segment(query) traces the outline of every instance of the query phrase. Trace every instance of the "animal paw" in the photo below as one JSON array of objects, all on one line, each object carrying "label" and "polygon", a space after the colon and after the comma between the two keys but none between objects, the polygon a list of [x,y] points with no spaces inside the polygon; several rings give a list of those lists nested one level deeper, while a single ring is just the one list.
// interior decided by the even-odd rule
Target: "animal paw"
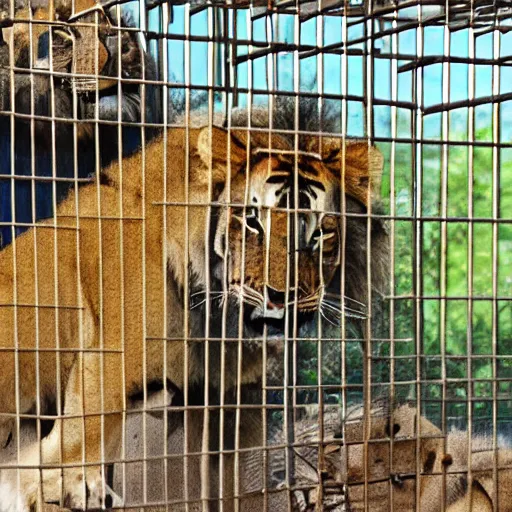
[{"label": "animal paw", "polygon": [[19,470],[19,482],[18,479],[18,470],[12,469],[2,470],[0,478],[0,512],[29,512],[32,505],[36,504],[38,491],[38,478],[36,470]]},{"label": "animal paw", "polygon": [[[10,469],[4,469],[0,474],[0,512],[23,512],[28,511],[34,506],[43,502],[58,502],[61,494],[61,472],[57,469],[47,469],[43,470],[37,469],[38,463],[38,456],[25,458],[20,457],[21,464],[16,468]],[[32,456],[35,450],[31,450]]]},{"label": "animal paw", "polygon": [[78,509],[85,509],[87,504],[87,509],[98,509],[114,507],[119,507],[124,504],[122,499],[104,482],[99,469],[93,469],[91,468],[87,470],[86,482],[84,486],[82,470],[66,471],[65,478],[65,498],[64,503],[67,508]]},{"label": "animal paw", "polygon": [[81,510],[107,508],[112,506],[119,507],[123,505],[123,500],[104,482],[100,469],[96,467],[90,467],[86,469],[86,478],[84,483],[84,472],[82,468],[67,468],[63,470],[64,478],[62,482],[62,471],[58,469],[37,469],[39,457],[37,449],[32,449],[20,456],[20,460],[24,467],[3,470],[0,474],[0,512],[29,512],[33,506],[47,502],[59,502],[64,495],[64,505],[69,508]]},{"label": "animal paw", "polygon": [[103,508],[103,503],[106,507],[104,508],[121,507],[124,505],[123,499],[118,495],[106,484],[100,485],[88,484],[89,495],[88,506],[90,508]]}]

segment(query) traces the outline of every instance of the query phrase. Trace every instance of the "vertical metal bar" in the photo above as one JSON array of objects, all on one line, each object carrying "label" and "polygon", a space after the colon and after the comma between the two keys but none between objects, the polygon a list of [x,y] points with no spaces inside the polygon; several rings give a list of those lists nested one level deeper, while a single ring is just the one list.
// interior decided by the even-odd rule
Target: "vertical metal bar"
[{"label": "vertical metal bar", "polygon": [[[189,380],[188,376],[189,360],[189,334],[190,330],[189,307],[184,308],[184,323],[183,327],[184,341],[184,382],[183,386],[184,400],[184,487],[185,511],[189,511],[189,457]],[[184,195],[185,205],[185,229],[184,252],[184,266],[183,270],[184,274],[183,295],[187,305],[188,303],[190,294],[189,289],[189,249],[190,245],[189,234],[189,223],[190,213],[189,209],[190,169],[190,157],[191,153],[190,142],[190,137],[185,136],[185,191]],[[190,101],[191,67],[190,44],[190,3],[184,4],[184,34],[185,38],[184,53],[185,108],[185,112],[184,125],[186,134],[189,134],[190,124]],[[168,90],[163,92],[168,95]]]},{"label": "vertical metal bar", "polygon": [[[52,189],[53,234],[54,252],[53,257],[54,279],[54,302],[55,306],[54,313],[55,320],[54,325],[55,332],[56,362],[56,378],[55,382],[56,390],[56,407],[57,415],[61,414],[63,410],[63,399],[61,391],[62,387],[60,340],[60,325],[59,281],[58,270],[59,260],[57,216],[57,188],[55,180]],[[52,123],[52,138],[51,142],[52,154],[52,176],[55,177],[57,173],[56,164],[57,144],[55,130],[56,106],[54,81],[50,78],[50,104]],[[54,72],[53,53],[53,31],[49,29],[49,68],[50,72]],[[60,501],[62,501],[63,495],[63,479],[61,478],[59,483],[60,491]],[[53,2],[50,2],[49,18],[53,21]],[[59,421],[53,428],[60,428],[60,436],[62,439],[62,428],[59,426],[63,423]],[[59,460],[62,461],[62,443],[59,446]],[[73,134],[73,140],[75,140],[75,133],[76,123],[72,124]],[[78,169],[74,164],[74,173],[75,179],[78,175]],[[80,270],[77,266],[77,280],[80,275]],[[81,332],[78,332],[78,336],[80,340]],[[78,237],[77,239],[77,254],[78,252]],[[79,325],[83,324],[79,319]]]},{"label": "vertical metal bar", "polygon": [[[100,373],[100,461],[93,460],[101,464],[100,469],[101,479],[103,486],[103,492],[106,492],[105,486],[106,480],[105,460],[106,456],[105,415],[105,360],[104,353],[105,347],[103,334],[101,337],[99,357]],[[98,172],[101,173],[100,135],[100,124],[99,126],[100,115],[99,104],[100,100],[98,75],[95,79],[96,111],[96,117],[98,121],[96,129],[97,143],[96,149],[98,166]],[[121,158],[118,157],[119,163],[119,177],[121,185],[119,189],[120,213],[121,220],[119,224],[120,238],[119,246],[121,271],[123,270],[122,258],[123,254],[122,217],[123,217],[122,198],[122,169]],[[95,34],[96,38],[94,50],[95,75],[100,74],[99,65],[99,49],[98,45],[99,41],[99,34],[98,30],[99,24],[98,10],[94,14]],[[118,31],[118,55],[121,55],[120,34]],[[119,58],[117,74],[119,79],[121,75],[121,63]],[[123,296],[123,285],[121,280],[119,293]],[[121,319],[124,315],[124,308],[121,308]],[[115,9],[120,13],[119,4]],[[100,230],[100,237],[102,236],[103,230]],[[118,123],[118,133],[121,127]],[[99,198],[101,201],[101,192],[99,192]],[[120,23],[120,16],[118,16],[118,23]],[[120,87],[120,81],[118,81],[118,87]],[[123,299],[120,300],[124,306]],[[84,444],[86,444],[87,439],[86,437]],[[120,101],[118,97],[118,106]]]},{"label": "vertical metal bar", "polygon": [[[83,371],[83,350],[85,346],[84,315],[84,307],[81,280],[80,220],[79,211],[80,205],[78,180],[79,176],[78,135],[78,101],[76,81],[72,81],[72,98],[73,118],[75,122],[73,124],[73,168],[75,180],[74,189],[75,206],[76,238],[76,248],[77,283],[75,283],[79,309],[78,314],[79,321],[78,346],[76,361],[79,371]],[[59,429],[59,437],[63,440],[65,419],[59,421],[57,425]],[[81,417],[80,427],[82,439],[85,439],[85,417]],[[78,52],[74,43],[72,52],[73,62],[76,62]],[[81,388],[79,400],[84,404],[83,389],[83,381],[79,380]],[[65,410],[65,404],[61,397],[61,401],[60,408],[56,411],[61,415]],[[63,445],[59,446],[59,453],[61,464],[63,461]],[[84,477],[82,485],[82,490],[83,496],[86,496],[86,483]],[[61,477],[61,502],[64,497],[64,489]],[[83,461],[84,446],[82,446],[81,455]],[[95,108],[95,119],[97,119],[97,113]],[[55,237],[57,237],[57,232],[55,229]],[[60,475],[64,474],[63,468]],[[99,211],[99,202],[97,207]]]},{"label": "vertical metal bar", "polygon": [[[414,172],[415,193],[414,198],[414,278],[415,326],[416,374],[415,378],[416,404],[417,410],[421,412],[421,363],[422,341],[422,228],[420,220],[422,215],[422,192],[423,150],[422,141],[414,145],[413,157],[416,157]],[[413,128],[416,132],[418,142],[423,140],[423,116],[422,112],[423,102],[423,68],[418,68],[413,79],[413,98],[415,95],[416,109],[416,118]],[[419,24],[416,35],[416,53],[419,60],[423,57],[424,44],[421,5],[417,5],[417,13]],[[420,444],[416,441],[416,475],[421,475],[421,457]],[[420,486],[416,485],[415,489],[416,499],[416,510],[420,511]],[[421,431],[420,422],[420,414],[416,414],[415,434]]]},{"label": "vertical metal bar", "polygon": [[[33,70],[35,66],[36,57],[33,52],[37,45],[34,45],[34,37],[32,19],[32,13],[30,8],[28,12],[29,54],[28,64],[30,71],[30,154],[30,171],[31,223],[35,224],[37,218],[36,211],[36,203],[37,199],[36,188],[39,181],[37,178],[35,141],[36,137],[35,126],[35,103],[34,80]],[[33,256],[34,280],[33,287],[34,298],[33,305],[34,311],[35,341],[35,348],[34,352],[35,364],[36,420],[36,436],[39,453],[39,458],[42,463],[41,426],[40,418],[41,412],[41,403],[40,396],[41,392],[40,379],[40,355],[39,350],[40,346],[39,325],[39,278],[38,259],[37,236],[37,228],[32,228],[30,235],[32,239],[33,251]],[[41,484],[38,490],[38,502],[42,503],[42,484],[43,478],[40,470],[39,475]],[[54,135],[54,124],[52,121],[52,135]]]},{"label": "vertical metal bar", "polygon": [[[219,400],[220,407],[219,420],[219,446],[220,450],[219,459],[219,492],[218,496],[220,512],[224,512],[225,495],[230,495],[231,489],[226,490],[224,484],[224,474],[226,470],[226,459],[224,451],[225,435],[225,415],[226,385],[224,376],[226,371],[226,347],[230,350],[232,346],[230,342],[226,346],[227,329],[227,318],[229,307],[227,297],[229,284],[224,277],[222,283],[222,306],[221,339],[220,379]],[[235,87],[234,76],[236,49],[229,42],[227,31],[230,25],[224,18],[224,35],[226,43],[225,52],[228,57],[226,63],[224,76],[226,89],[231,91]],[[225,104],[227,111],[226,121],[228,134],[231,133],[233,98],[233,93],[226,93],[226,99]],[[227,204],[231,202],[231,161],[228,157],[225,190]],[[229,243],[225,243],[223,258],[223,276],[228,276],[228,265]],[[237,12],[226,8],[222,14],[233,22]],[[230,226],[228,222],[225,228],[224,238],[229,241],[229,234]],[[231,155],[231,139],[228,135],[227,154]]]},{"label": "vertical metal bar", "polygon": [[[204,355],[204,400],[203,423],[202,456],[201,454],[201,490],[202,508],[203,512],[209,511],[210,485],[210,472],[209,468],[210,458],[208,454],[209,448],[210,431],[209,426],[210,417],[209,410],[210,400],[209,395],[210,373],[210,359],[209,361],[210,347],[209,339],[210,333],[210,303],[211,299],[210,278],[210,230],[211,208],[210,204],[203,205],[207,210],[205,232],[205,278],[206,284],[205,288],[206,296],[205,310]],[[212,126],[213,122],[214,94],[213,96],[214,55],[214,47],[213,43],[214,29],[213,23],[212,8],[207,8],[208,22],[208,52],[207,56],[208,96],[208,126]],[[212,179],[213,173],[212,162],[208,161],[209,176],[208,185],[208,202],[211,202],[213,186]],[[211,138],[212,131],[210,135],[209,145],[212,146],[213,142]]]},{"label": "vertical metal bar", "polygon": [[10,103],[11,107],[10,120],[10,134],[11,176],[10,185],[11,200],[12,242],[13,279],[12,283],[13,289],[13,326],[14,336],[13,345],[15,348],[14,353],[15,375],[15,405],[16,415],[15,419],[16,427],[16,463],[17,467],[16,482],[16,492],[19,493],[21,489],[21,477],[20,473],[21,433],[20,429],[21,423],[20,412],[21,414],[20,393],[21,385],[20,376],[20,364],[19,351],[20,343],[18,329],[18,299],[17,252],[16,229],[17,218],[16,217],[16,199],[15,190],[16,184],[15,175],[16,171],[15,160],[15,141],[16,137],[15,122],[15,77],[14,68],[16,63],[14,57],[14,30],[10,30],[9,45],[9,59],[10,67],[9,71],[10,87]]},{"label": "vertical metal bar", "polygon": [[[396,147],[398,116],[397,108],[394,104],[391,108],[391,133],[390,162],[390,215],[391,219],[390,228],[390,280],[389,285],[391,298],[389,300],[389,326],[390,348],[390,383],[389,396],[393,411],[394,406],[395,386],[395,301],[395,242],[396,190],[395,174],[396,170]],[[398,37],[396,31],[398,25],[397,23],[398,11],[397,5],[395,5],[392,24],[393,32],[391,36],[391,52],[393,56],[391,63],[391,101],[395,103],[398,99],[398,62],[396,58],[398,54]],[[394,474],[394,437],[390,434],[390,473]],[[389,484],[389,496],[390,512],[394,512],[394,486]]]},{"label": "vertical metal bar", "polygon": [[[317,319],[317,351],[318,399],[318,461],[317,466],[318,482],[317,503],[323,507],[324,495],[323,481],[321,476],[324,469],[325,471],[324,448],[324,417],[323,362],[323,345],[322,341],[323,333],[322,324],[321,307],[319,307],[316,317]],[[324,129],[322,121],[323,111],[324,75],[324,55],[321,50],[317,57],[317,84],[319,96],[317,107],[318,125],[317,129],[320,133]],[[322,15],[319,15],[316,20],[316,44],[318,48],[322,49],[324,36],[324,20]],[[320,280],[321,295],[324,291],[325,283],[323,277],[323,239],[321,239],[320,248],[320,255],[318,269]],[[322,137],[319,135],[318,148],[320,155],[323,153],[323,144]],[[298,271],[298,258],[296,258],[297,263],[296,278],[296,289],[298,289],[299,280]],[[318,0],[318,8],[322,12],[322,0]],[[322,213],[316,213],[317,218],[321,224]],[[294,336],[299,336],[300,332],[294,332]],[[297,351],[294,352],[295,360],[297,359]],[[296,42],[300,45],[300,40]],[[298,79],[298,71],[296,74]],[[296,233],[300,232],[296,229]],[[297,376],[297,369],[295,373]]]},{"label": "vertical metal bar", "polygon": [[[244,292],[241,286],[238,296],[239,308],[237,322],[237,337],[236,348],[237,352],[235,402],[236,402],[235,413],[234,451],[233,458],[233,482],[234,510],[238,512],[240,508],[240,432],[242,405],[241,406],[242,390],[242,362],[244,333],[243,316],[244,304],[243,300]],[[250,126],[252,99],[251,91],[252,79],[251,61],[248,61],[248,79],[249,89],[247,101],[248,105],[247,149],[247,153],[245,165],[246,169],[246,175],[244,195],[244,205],[249,204],[249,185],[251,176],[250,169],[250,159],[251,135]],[[232,169],[230,160],[231,150],[231,110],[228,114],[228,143],[227,147],[228,163],[228,180],[230,184]],[[241,270],[241,283],[245,283],[246,248],[244,235],[242,239]],[[235,76],[234,65],[236,53],[236,48],[232,44],[231,51],[231,85]],[[246,211],[244,207],[242,218],[242,230],[245,234]],[[247,30],[250,35],[250,17],[247,16]],[[229,222],[225,229],[228,241],[230,227]],[[231,202],[231,188],[229,187],[228,201]],[[225,389],[224,376],[224,371],[222,377],[222,388]],[[250,44],[247,51],[253,51]],[[232,95],[230,101],[231,105],[233,101]],[[226,256],[229,250],[226,246]]]},{"label": "vertical metal bar", "polygon": [[[241,489],[240,488],[240,433],[242,406],[241,402],[242,396],[242,366],[244,331],[244,323],[243,319],[244,307],[244,293],[242,285],[238,297],[239,309],[237,323],[237,341],[236,396],[234,444],[233,471],[233,481],[234,508],[235,512],[239,512],[241,507],[240,500]],[[247,152],[245,165],[246,171],[246,176],[244,189],[243,202],[244,206],[249,205],[249,200],[251,173],[251,149],[252,139],[250,129],[247,129],[247,139],[246,144]],[[242,230],[243,234],[242,239],[241,258],[240,262],[241,268],[241,283],[245,283],[246,259],[246,210],[244,207],[242,217]],[[248,119],[251,120],[253,98],[252,97],[253,81],[251,65],[249,61],[248,66],[248,87],[249,89],[247,97],[248,109]],[[229,137],[228,148],[228,161],[230,161],[231,149],[231,137]],[[250,16],[246,22],[250,23]],[[232,52],[236,55],[236,49]],[[234,170],[230,167],[230,171]]]},{"label": "vertical metal bar", "polygon": [[[295,487],[295,428],[297,399],[296,395],[297,377],[297,343],[296,338],[298,334],[298,307],[296,299],[293,304],[292,335],[290,340],[289,326],[285,326],[285,342],[287,346],[288,359],[286,363],[288,371],[288,379],[286,383],[285,405],[287,456],[288,472],[287,479],[288,485]],[[300,87],[300,79],[299,74],[300,70],[299,51],[295,49],[293,53],[293,66],[294,72],[293,89],[295,93],[294,118],[294,187],[293,210],[294,233],[293,248],[297,249],[299,245],[299,172],[299,161],[300,99],[298,95]],[[294,280],[293,284],[297,294],[299,289],[299,251],[293,250],[293,256]],[[294,16],[294,34],[293,38],[295,46],[297,48],[300,42],[300,18],[297,12]],[[287,266],[286,301],[289,301],[290,269],[290,262],[288,257]],[[291,509],[291,493],[289,493],[289,506]]]},{"label": "vertical metal bar", "polygon": [[[100,95],[99,97],[98,77],[95,77],[95,128],[94,132],[95,144],[95,161],[97,184],[98,238],[99,296],[99,347],[100,391],[100,413],[96,412],[100,417],[100,461],[93,460],[96,463],[101,461],[101,471],[102,481],[105,482],[105,468],[103,463],[105,459],[105,424],[104,367],[104,353],[105,345],[104,328],[105,324],[104,313],[103,264],[103,239],[104,225],[102,217],[102,193],[101,180],[100,127],[99,123],[100,117],[99,107]],[[87,354],[82,357],[82,368],[80,372],[82,381],[81,389],[83,394],[82,411],[84,415],[84,434],[82,450],[82,460],[83,466],[84,484],[86,484],[87,468],[86,463],[88,462],[86,454],[87,430],[85,426],[86,421],[85,416],[86,411],[85,406],[86,401],[85,396],[85,379],[86,375],[85,368],[84,359],[89,360],[92,356]],[[96,27],[98,24],[98,14],[96,11],[94,17]],[[95,47],[95,63],[98,63],[97,49]],[[99,72],[96,65],[95,74]]]},{"label": "vertical metal bar", "polygon": [[[446,296],[447,292],[447,253],[448,247],[447,222],[443,220],[440,225],[441,232],[440,241],[440,300],[440,336],[442,371],[442,428],[443,434],[447,434],[446,414],[447,392],[447,374],[446,355],[447,351],[446,338],[447,306]],[[448,211],[448,196],[449,134],[449,122],[448,111],[443,111],[442,118],[441,136],[443,143],[441,149],[441,200],[440,211],[442,219],[447,219]],[[443,62],[442,97],[445,104],[449,103],[450,95],[450,66],[448,62]],[[450,55],[450,33],[448,27],[449,20],[447,16],[444,28],[443,54],[448,59]],[[445,467],[443,466],[441,493],[441,502],[444,509],[446,506],[446,476]],[[446,453],[446,436],[443,436],[443,448]],[[448,16],[448,7],[445,14]],[[422,267],[422,280],[424,269]]]},{"label": "vertical metal bar", "polygon": [[[347,50],[344,50],[341,56],[341,74],[340,78],[341,92],[341,144],[341,153],[342,155],[340,173],[340,214],[341,226],[340,249],[340,264],[341,270],[340,275],[341,311],[343,312],[345,307],[346,283],[347,220],[346,213],[345,176],[345,161],[348,111],[347,99],[349,79],[348,68],[349,63]],[[347,415],[347,340],[346,319],[344,314],[342,314],[340,327],[341,357],[341,388],[342,392],[341,417],[344,420]],[[348,0],[344,0],[344,11],[341,19],[342,27],[341,35],[343,44],[346,46],[348,42],[348,28],[347,24],[348,20],[347,11],[349,6]],[[349,466],[348,457],[344,457],[345,467],[343,468],[344,474],[348,474]],[[346,439],[345,425],[347,422],[343,421],[342,426],[343,431],[342,434],[344,439]]]},{"label": "vertical metal bar", "polygon": [[[143,336],[142,343],[142,380],[143,390],[142,439],[143,452],[142,475],[142,482],[143,500],[147,501],[147,426],[146,422],[147,394],[147,328],[147,296],[146,255],[146,224],[143,220],[141,224],[142,245],[141,249],[142,283],[143,294],[142,295],[142,306],[143,310],[142,319],[143,324],[142,329]],[[141,214],[143,219],[146,219],[146,135],[144,123],[141,132]],[[141,89],[141,94],[143,99],[141,106],[145,106],[145,85]],[[165,87],[163,87],[162,102],[163,107],[167,93]],[[164,171],[164,176],[166,176],[166,160],[164,155],[162,164]],[[141,113],[141,121],[145,121],[145,109]],[[164,205],[164,220],[166,217],[167,211]],[[167,40],[163,40],[163,45],[168,44]],[[141,22],[145,23],[145,15]],[[166,149],[165,138],[163,142]],[[165,199],[165,187],[163,193]],[[144,7],[140,10],[144,11]]]},{"label": "vertical metal bar", "polygon": [[[100,391],[100,413],[96,412],[100,417],[100,458],[104,461],[104,410],[105,399],[104,394],[104,356],[103,352],[105,347],[104,328],[105,324],[104,313],[103,266],[103,237],[104,225],[102,215],[101,159],[100,149],[99,108],[99,95],[98,80],[96,76],[95,81],[96,88],[94,93],[95,103],[94,137],[96,184],[97,216],[98,222],[97,226],[98,244],[98,263],[99,297],[98,305],[99,317],[99,339]],[[85,361],[90,360],[91,354],[82,354],[80,371],[82,402],[83,425],[82,460],[82,465],[84,488],[84,497],[87,496],[86,492],[87,458],[86,453],[87,449],[86,445],[87,435],[85,412],[86,414],[85,405],[86,401],[85,392]],[[105,475],[103,463],[101,466],[101,474],[104,482]],[[97,13],[95,13],[95,20],[97,25]]]},{"label": "vertical metal bar", "polygon": [[[367,304],[368,317],[365,324],[363,373],[364,377],[363,387],[364,407],[363,457],[364,471],[364,501],[365,511],[369,506],[368,488],[369,472],[369,461],[368,452],[371,433],[372,382],[372,281],[371,271],[372,267],[371,254],[372,236],[371,238],[372,214],[371,196],[369,187],[367,200],[368,208],[368,216],[366,226],[366,237],[367,297]],[[374,20],[371,15],[365,24],[367,59],[365,68],[366,80],[365,89],[366,111],[366,126],[369,143],[373,142],[374,138],[373,112],[374,78]],[[368,14],[372,15],[374,7],[373,0],[368,0],[367,6]]]},{"label": "vertical metal bar", "polygon": [[[138,0],[139,26],[141,36],[140,41],[141,46],[144,53],[148,52],[149,55],[149,50],[145,36],[148,31],[148,17],[146,8],[146,4],[145,0]],[[162,27],[165,34],[168,25],[162,22]],[[141,109],[141,116],[144,112],[145,115],[145,111]],[[143,70],[145,67],[145,62],[143,62]],[[143,78],[145,78],[145,74],[143,72]],[[167,14],[169,12],[167,9]],[[144,126],[144,123],[141,125]]]},{"label": "vertical metal bar", "polygon": [[[121,462],[118,466],[121,473],[121,496],[127,497],[126,469],[126,448],[127,438],[126,434],[127,406],[126,366],[125,327],[125,292],[124,281],[120,278],[120,337],[122,382],[121,442]],[[118,196],[120,217],[119,226],[119,252],[120,276],[124,276],[124,241],[123,216],[123,161],[122,157],[123,149],[122,111],[123,107],[122,75],[121,58],[119,58],[117,68],[117,132],[119,179],[120,186]],[[122,56],[122,32],[116,30],[117,40],[117,55]],[[116,4],[116,17],[119,29],[121,25],[121,12],[120,5]],[[145,106],[144,98],[141,91],[141,121],[144,122]],[[145,489],[145,473],[144,469],[145,457],[143,457],[143,489]],[[99,24],[96,29],[96,38],[99,43]],[[142,77],[145,78],[144,71],[144,60],[142,57]],[[142,20],[141,6],[139,1],[139,20]],[[101,73],[97,62],[95,68]],[[96,54],[97,61],[99,60],[98,48]],[[143,391],[143,402],[145,398],[145,391]],[[143,423],[146,417],[143,412]],[[145,433],[143,429],[143,441]]]},{"label": "vertical metal bar", "polygon": [[[167,129],[169,109],[169,93],[164,85],[162,97],[162,112],[163,132],[162,136],[163,150],[163,182],[162,199],[166,205],[168,200],[167,179],[168,173],[172,172],[167,164],[169,159],[168,150],[168,134]],[[162,247],[162,264],[163,298],[162,333],[168,333],[168,263],[169,259],[168,244],[164,243]],[[164,501],[166,510],[169,510],[168,467],[168,445],[167,441],[169,433],[168,416],[164,411],[163,431],[162,435],[163,453],[164,488]],[[161,77],[166,85],[170,80],[168,51],[169,41],[164,39],[162,46],[162,61]],[[163,342],[163,365],[162,380],[164,396],[167,396],[168,354],[168,341]],[[161,8],[162,32],[167,33],[169,25],[169,10],[171,6],[164,4]],[[165,205],[162,221],[162,239],[166,241],[169,227],[167,221],[167,209]],[[145,140],[145,108],[141,111],[142,131],[142,140]],[[142,105],[145,105],[145,86],[141,86],[141,93]],[[147,489],[147,464],[144,473],[145,488]],[[142,75],[146,78],[146,68],[144,67]],[[184,301],[189,299],[184,295]],[[147,428],[145,420],[144,427]],[[143,419],[146,420],[146,414]]]},{"label": "vertical metal bar", "polygon": [[[267,422],[268,420],[267,409],[267,330],[268,329],[264,328],[262,348],[262,437],[263,499],[263,505],[264,511],[269,511],[268,473],[269,453],[267,449]],[[267,55],[266,60],[267,66],[266,70],[267,78],[268,103],[267,107],[268,111],[268,129],[269,131],[268,144],[269,151],[271,148],[271,135],[273,131],[274,97],[273,93],[275,80],[273,63],[276,61]],[[269,213],[267,209],[267,230],[265,266],[264,270],[265,274],[265,282],[268,283],[269,276],[268,275],[269,270],[267,252],[268,254],[269,241],[268,237],[271,224],[269,221]],[[267,15],[267,41],[272,36],[271,25]],[[251,42],[253,38],[252,23],[248,23],[248,38]],[[248,105],[249,126],[251,126],[252,101]],[[251,78],[248,82],[252,90],[253,81],[251,68]],[[247,67],[252,68],[252,63]],[[249,50],[252,51],[252,45]],[[269,167],[268,172],[271,172]]]},{"label": "vertical metal bar", "polygon": [[[502,120],[500,116],[500,103],[496,102],[492,106],[492,120],[493,124],[492,139],[493,144],[492,149],[492,217],[493,221],[492,226],[492,331],[491,335],[492,347],[492,419],[493,429],[492,433],[493,465],[493,485],[496,490],[493,510],[497,512],[506,492],[499,489],[498,458],[498,376],[498,303],[497,299],[498,295],[499,247],[498,243],[499,229],[498,219],[500,214],[499,210],[500,200],[500,150],[498,146],[500,139],[500,129]],[[492,92],[493,96],[499,95],[501,82],[501,66],[494,64],[492,70],[493,75]],[[496,62],[500,56],[501,44],[501,36],[499,30],[495,29],[493,33],[493,56]]]},{"label": "vertical metal bar", "polygon": [[[224,72],[222,75],[224,79],[223,83],[226,87],[231,89],[231,94],[233,97],[230,101],[232,108],[238,105],[238,69],[233,59],[236,59],[236,50],[238,42],[238,13],[243,12],[248,19],[246,24],[251,26],[249,12],[250,11],[233,9],[227,7],[222,11],[223,23],[223,31],[224,53],[225,61],[222,63]],[[251,30],[248,29],[247,36],[248,41],[252,41]],[[228,5],[231,5],[231,0],[226,0]],[[227,110],[227,116],[230,115],[231,110]],[[227,104],[224,105],[227,109]]]},{"label": "vertical metal bar", "polygon": [[[466,345],[467,357],[466,361],[467,381],[467,471],[468,484],[472,483],[472,449],[473,419],[473,390],[472,367],[473,337],[472,329],[473,315],[473,306],[474,254],[474,225],[473,221],[474,213],[473,195],[474,169],[475,116],[474,107],[470,106],[468,110],[468,141],[469,145],[468,152],[468,231],[467,254],[468,262],[467,285],[467,294],[469,298],[467,302],[467,341]],[[468,98],[471,102],[475,97],[475,65],[471,62],[475,57],[475,34],[471,25],[468,30],[468,56],[470,60],[468,67]],[[469,500],[472,504],[472,486],[468,485]],[[473,5],[471,5],[470,21],[473,21]],[[443,116],[449,116],[446,111]],[[449,134],[447,130],[445,137]],[[445,482],[443,488],[447,487]]]}]

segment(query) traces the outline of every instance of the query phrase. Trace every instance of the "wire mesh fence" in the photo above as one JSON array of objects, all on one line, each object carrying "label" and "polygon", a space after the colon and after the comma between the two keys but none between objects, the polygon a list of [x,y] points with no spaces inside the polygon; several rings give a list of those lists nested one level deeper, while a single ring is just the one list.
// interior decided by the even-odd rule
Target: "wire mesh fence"
[{"label": "wire mesh fence", "polygon": [[0,384],[0,512],[60,509],[311,511],[506,511],[512,508],[511,402],[512,308],[512,135],[508,121],[512,104],[510,6],[508,1],[317,0],[148,2],[0,1]]}]

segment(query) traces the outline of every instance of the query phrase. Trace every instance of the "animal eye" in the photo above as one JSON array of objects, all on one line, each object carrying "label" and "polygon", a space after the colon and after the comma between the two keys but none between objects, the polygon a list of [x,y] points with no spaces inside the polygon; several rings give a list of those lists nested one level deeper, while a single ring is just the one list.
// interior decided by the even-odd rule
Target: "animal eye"
[{"label": "animal eye", "polygon": [[338,227],[338,219],[333,215],[325,215],[322,220],[322,227],[324,231],[324,232],[331,231],[336,231]]},{"label": "animal eye", "polygon": [[321,237],[322,239],[323,234],[321,229],[317,228],[313,233],[312,235],[312,239],[315,243],[316,242],[320,240]]},{"label": "animal eye", "polygon": [[324,255],[331,253],[335,247],[335,243],[336,235],[334,231],[326,230],[327,229],[316,228],[311,237],[310,244],[313,250],[320,250],[320,244],[322,244],[322,251]]},{"label": "animal eye", "polygon": [[251,208],[247,211],[245,219],[246,223],[246,224],[249,229],[258,231],[258,232],[262,231],[262,228],[261,223],[259,219],[258,212],[256,208]]}]

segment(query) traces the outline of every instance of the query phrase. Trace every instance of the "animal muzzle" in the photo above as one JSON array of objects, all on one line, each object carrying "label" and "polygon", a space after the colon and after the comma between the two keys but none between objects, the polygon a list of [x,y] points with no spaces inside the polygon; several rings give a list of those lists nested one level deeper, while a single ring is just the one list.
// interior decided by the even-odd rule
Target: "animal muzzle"
[{"label": "animal muzzle", "polygon": [[304,311],[299,308],[297,316],[295,318],[294,307],[296,300],[295,292],[291,290],[287,293],[271,287],[266,287],[261,293],[263,300],[257,305],[251,304],[250,300],[246,302],[245,312],[246,326],[249,326],[254,333],[261,334],[266,326],[268,335],[281,337],[287,330],[291,336],[295,328],[300,328],[301,325],[310,319],[311,315],[309,311]]}]

